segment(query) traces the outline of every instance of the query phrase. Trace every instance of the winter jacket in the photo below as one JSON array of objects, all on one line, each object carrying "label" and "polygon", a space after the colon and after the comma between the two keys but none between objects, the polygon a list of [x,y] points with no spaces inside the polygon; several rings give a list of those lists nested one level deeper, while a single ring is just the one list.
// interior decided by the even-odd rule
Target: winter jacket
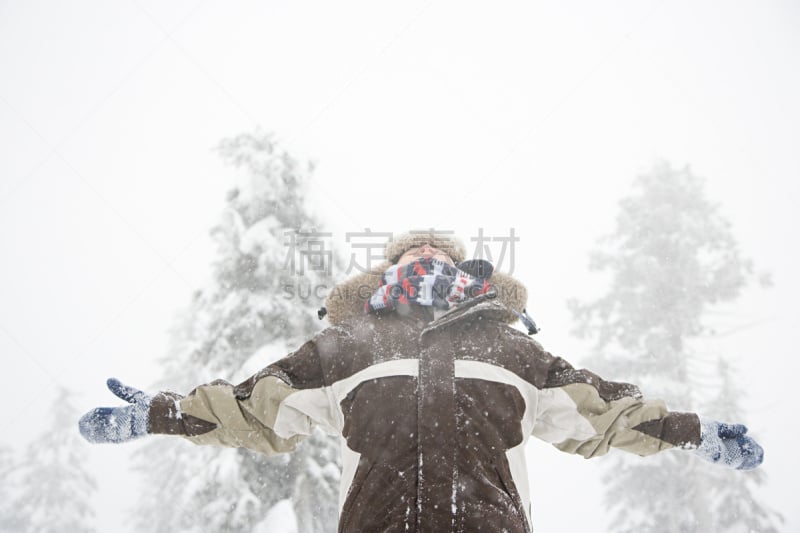
[{"label": "winter jacket", "polygon": [[562,358],[551,355],[527,335],[509,326],[510,300],[493,290],[434,318],[431,308],[415,307],[405,313],[372,314],[336,312],[332,325],[289,355],[235,386],[221,381],[198,387],[185,397],[165,392],[155,396],[150,409],[150,429],[152,433],[178,434],[195,443],[249,448],[267,454],[289,452],[316,427],[342,437],[342,471],[339,532],[531,531],[525,445],[531,434],[553,444],[560,450],[589,458],[602,455],[614,447],[641,455],[700,442],[700,425],[696,414],[669,412],[662,401],[644,401],[635,385],[606,381],[586,370],[576,370]]}]

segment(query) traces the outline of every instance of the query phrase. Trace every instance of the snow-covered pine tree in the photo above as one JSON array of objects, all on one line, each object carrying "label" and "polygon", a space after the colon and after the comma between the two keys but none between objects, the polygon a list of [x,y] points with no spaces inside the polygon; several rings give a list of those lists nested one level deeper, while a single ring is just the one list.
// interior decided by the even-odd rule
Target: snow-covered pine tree
[{"label": "snow-covered pine tree", "polygon": [[[219,151],[226,161],[239,169],[239,183],[230,190],[221,220],[211,232],[218,246],[208,286],[197,291],[190,305],[180,313],[171,332],[171,345],[159,386],[185,393],[196,385],[220,378],[236,383],[298,347],[322,327],[315,314],[327,289],[332,287],[333,262],[339,264],[306,201],[306,180],[314,168],[301,164],[275,142],[270,135],[250,134],[223,141]],[[339,463],[338,441],[316,433],[290,455],[270,458],[244,450],[197,447],[180,439],[154,438],[138,455],[137,462],[150,488],[143,496],[135,516],[141,527],[153,532],[184,531],[240,532],[271,527],[263,522],[272,507],[281,500],[292,499],[299,533],[333,532],[336,528]]]},{"label": "snow-covered pine tree", "polygon": [[[575,333],[596,340],[593,355],[583,363],[608,379],[631,382],[639,385],[646,397],[663,399],[672,410],[696,411],[699,406],[689,362],[694,355],[690,341],[706,331],[705,316],[712,305],[736,299],[751,277],[752,263],[742,257],[728,221],[706,197],[703,182],[687,168],[675,169],[663,161],[635,181],[633,193],[621,201],[614,233],[604,238],[592,256],[591,269],[608,274],[610,286],[605,294],[588,303],[570,302],[576,323]],[[610,531],[644,533],[730,531],[732,513],[723,513],[718,479],[720,467],[699,461],[690,453],[668,452],[644,459],[617,452],[605,459],[606,504],[612,510]],[[748,516],[741,515],[734,519],[743,524],[752,518],[758,522],[752,531],[771,531],[770,512],[751,508]],[[758,472],[734,472],[739,479],[760,477]],[[744,419],[743,413],[737,412],[735,421]]]},{"label": "snow-covered pine tree", "polygon": [[97,485],[85,466],[86,459],[89,455],[88,445],[74,428],[79,415],[71,403],[71,393],[63,388],[58,388],[43,431],[27,448],[22,456],[22,462],[15,467],[11,477],[14,493],[11,502],[13,531],[17,533],[60,533],[66,531],[78,533],[89,533],[94,531],[92,506],[90,502]]}]

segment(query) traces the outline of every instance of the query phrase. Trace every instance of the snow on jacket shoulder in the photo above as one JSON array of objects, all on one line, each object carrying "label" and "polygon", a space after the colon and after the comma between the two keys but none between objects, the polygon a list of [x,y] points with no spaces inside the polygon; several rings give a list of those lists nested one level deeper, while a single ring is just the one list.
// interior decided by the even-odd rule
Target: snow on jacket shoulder
[{"label": "snow on jacket shoulder", "polygon": [[479,296],[434,320],[430,309],[419,307],[406,314],[367,315],[347,318],[328,328],[294,352],[236,386],[221,381],[198,387],[185,397],[161,392],[153,401],[150,412],[151,432],[183,435],[194,443],[244,447],[270,454],[289,451],[316,426],[343,438],[339,531],[531,531],[525,445],[530,434],[554,444],[560,450],[590,458],[606,453],[612,446],[645,456],[672,447],[699,444],[700,426],[695,414],[670,412],[661,401],[644,401],[635,385],[605,381],[591,372],[574,369],[569,363],[544,351],[536,341],[505,324],[510,311],[502,302]]}]

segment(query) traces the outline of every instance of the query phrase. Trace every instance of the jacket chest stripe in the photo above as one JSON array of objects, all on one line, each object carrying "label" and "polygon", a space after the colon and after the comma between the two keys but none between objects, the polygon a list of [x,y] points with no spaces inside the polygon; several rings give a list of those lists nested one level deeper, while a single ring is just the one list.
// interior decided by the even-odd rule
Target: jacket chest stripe
[{"label": "jacket chest stripe", "polygon": [[341,410],[341,402],[349,392],[365,381],[389,376],[418,376],[419,359],[399,359],[385,362],[370,366],[344,379],[335,382],[330,386],[312,389],[295,390],[285,398],[278,402],[276,418],[273,427],[274,432],[285,439],[297,434],[308,435],[312,433],[312,425],[315,423],[328,433],[333,435],[341,433],[344,426],[344,416]]},{"label": "jacket chest stripe", "polygon": [[455,360],[455,377],[490,381],[510,385],[517,389],[525,402],[525,413],[522,422],[523,445],[527,440],[533,430],[539,399],[540,391],[535,386],[514,373],[502,367],[480,361],[464,360]]},{"label": "jacket chest stripe", "polygon": [[419,359],[413,358],[386,361],[370,366],[356,373],[351,376],[335,382],[329,388],[331,392],[332,396],[331,400],[335,406],[339,432],[344,428],[344,416],[341,410],[341,402],[350,392],[363,382],[386,377],[403,376],[408,376],[417,377],[419,374]]}]

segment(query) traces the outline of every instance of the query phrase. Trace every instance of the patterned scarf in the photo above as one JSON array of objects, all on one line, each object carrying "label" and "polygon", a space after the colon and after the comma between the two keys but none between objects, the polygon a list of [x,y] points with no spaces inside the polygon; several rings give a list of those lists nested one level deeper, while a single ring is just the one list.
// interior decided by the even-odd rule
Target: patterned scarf
[{"label": "patterned scarf", "polygon": [[446,310],[466,300],[487,292],[490,288],[488,279],[491,275],[492,267],[487,263],[481,271],[486,277],[474,276],[456,267],[432,258],[421,258],[402,266],[394,265],[387,269],[382,277],[380,286],[364,305],[367,313],[382,310],[396,310],[399,306],[414,304]]}]

